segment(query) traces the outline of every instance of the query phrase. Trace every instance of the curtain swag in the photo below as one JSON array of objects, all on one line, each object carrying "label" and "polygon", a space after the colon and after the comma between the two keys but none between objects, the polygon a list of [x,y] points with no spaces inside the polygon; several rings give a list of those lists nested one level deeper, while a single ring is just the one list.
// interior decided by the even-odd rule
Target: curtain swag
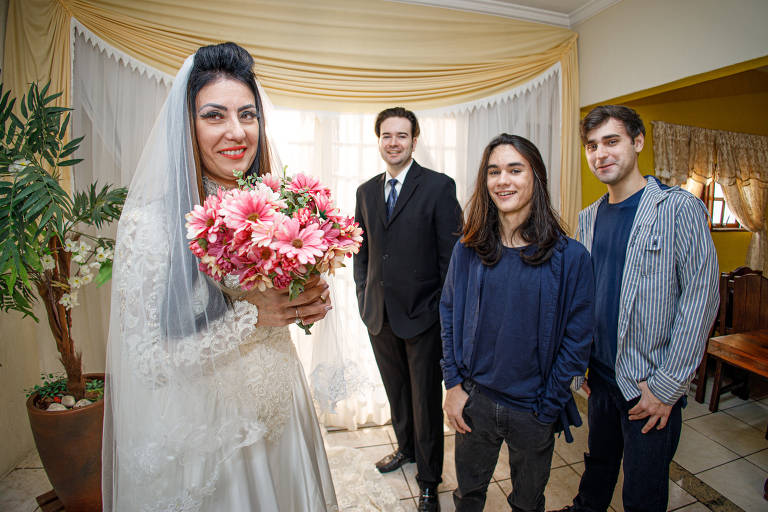
[{"label": "curtain swag", "polygon": [[652,121],[654,162],[657,174],[662,181],[670,185],[681,185],[695,195],[700,196],[706,184],[713,180],[721,185],[728,206],[740,223],[753,233],[747,256],[747,265],[768,272],[768,232],[765,218],[768,201],[768,136],[764,136],[666,123],[659,121]]}]

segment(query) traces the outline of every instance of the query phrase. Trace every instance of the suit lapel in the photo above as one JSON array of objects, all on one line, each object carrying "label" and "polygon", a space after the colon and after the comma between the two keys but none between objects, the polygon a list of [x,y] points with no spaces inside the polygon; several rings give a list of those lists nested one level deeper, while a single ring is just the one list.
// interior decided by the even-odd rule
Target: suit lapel
[{"label": "suit lapel", "polygon": [[387,176],[386,172],[381,175],[379,180],[377,180],[377,186],[374,188],[372,202],[373,210],[383,226],[387,224],[386,213],[386,204],[384,198],[384,184]]},{"label": "suit lapel", "polygon": [[385,225],[389,225],[395,219],[405,206],[418,186],[422,173],[422,168],[414,160],[406,176],[392,214],[388,222],[386,222],[386,204],[384,207],[384,213]]}]

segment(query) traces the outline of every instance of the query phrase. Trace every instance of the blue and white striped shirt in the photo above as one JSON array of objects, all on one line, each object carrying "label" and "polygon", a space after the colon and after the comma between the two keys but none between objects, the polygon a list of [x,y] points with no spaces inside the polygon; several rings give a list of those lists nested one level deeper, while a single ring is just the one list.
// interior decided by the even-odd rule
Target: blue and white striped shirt
[{"label": "blue and white striped shirt", "polygon": [[[708,212],[701,201],[678,187],[661,190],[655,178],[649,177],[634,220],[628,242],[620,296],[616,363],[615,368],[617,384],[626,400],[641,395],[637,382],[647,381],[650,391],[664,403],[673,404],[685,393],[702,356],[719,301],[717,256],[708,226]],[[591,252],[598,205],[608,197],[603,197],[579,213],[578,239]]]}]

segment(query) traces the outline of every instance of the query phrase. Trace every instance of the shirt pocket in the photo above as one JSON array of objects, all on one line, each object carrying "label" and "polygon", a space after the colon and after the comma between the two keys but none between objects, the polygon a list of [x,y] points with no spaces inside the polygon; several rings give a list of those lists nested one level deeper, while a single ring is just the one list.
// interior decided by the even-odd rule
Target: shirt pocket
[{"label": "shirt pocket", "polygon": [[662,271],[664,262],[664,238],[660,235],[651,233],[645,241],[641,266],[643,276],[652,276],[657,274]]}]

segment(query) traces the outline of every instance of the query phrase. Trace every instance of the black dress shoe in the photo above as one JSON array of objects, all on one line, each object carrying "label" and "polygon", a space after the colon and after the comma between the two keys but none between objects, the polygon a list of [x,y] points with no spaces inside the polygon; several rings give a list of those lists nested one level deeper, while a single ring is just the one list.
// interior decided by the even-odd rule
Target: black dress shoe
[{"label": "black dress shoe", "polygon": [[386,456],[375,464],[376,468],[382,473],[387,473],[396,470],[406,463],[415,462],[415,460],[412,456],[408,456],[399,450],[398,450]]},{"label": "black dress shoe", "polygon": [[421,490],[417,510],[420,512],[440,512],[440,506],[438,498],[437,487],[426,487]]}]

